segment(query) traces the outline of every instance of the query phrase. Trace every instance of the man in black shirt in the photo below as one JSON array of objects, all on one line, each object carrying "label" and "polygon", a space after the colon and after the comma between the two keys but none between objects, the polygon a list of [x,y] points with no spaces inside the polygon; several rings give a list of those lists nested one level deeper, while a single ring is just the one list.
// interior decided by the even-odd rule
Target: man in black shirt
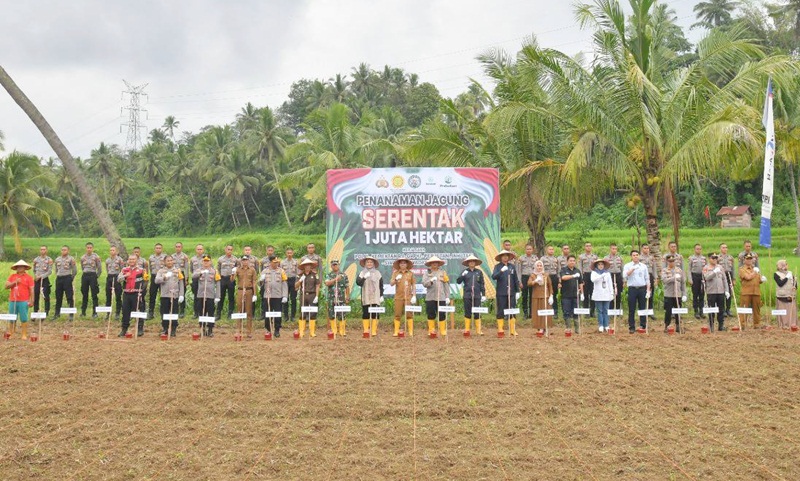
[{"label": "man in black shirt", "polygon": [[574,311],[578,304],[579,295],[582,295],[583,289],[583,282],[580,270],[576,268],[576,260],[575,256],[570,254],[567,258],[567,265],[561,268],[559,275],[561,282],[561,300],[566,329],[572,329],[574,325],[574,332],[579,334],[579,328]]}]

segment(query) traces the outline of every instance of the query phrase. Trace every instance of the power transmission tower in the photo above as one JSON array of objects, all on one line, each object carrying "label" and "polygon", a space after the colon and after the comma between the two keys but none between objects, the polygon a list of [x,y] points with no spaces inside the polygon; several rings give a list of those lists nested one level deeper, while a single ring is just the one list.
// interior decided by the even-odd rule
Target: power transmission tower
[{"label": "power transmission tower", "polygon": [[142,103],[140,97],[148,98],[144,90],[149,84],[144,84],[137,86],[131,85],[128,81],[124,80],[123,81],[127,89],[122,92],[122,99],[127,94],[129,98],[129,106],[121,108],[121,117],[124,110],[128,110],[128,121],[121,124],[120,131],[122,131],[122,127],[127,127],[127,132],[126,149],[130,151],[136,151],[142,146],[141,131],[147,128],[140,119],[140,113],[145,113],[145,121],[147,118],[147,111],[141,108]]}]

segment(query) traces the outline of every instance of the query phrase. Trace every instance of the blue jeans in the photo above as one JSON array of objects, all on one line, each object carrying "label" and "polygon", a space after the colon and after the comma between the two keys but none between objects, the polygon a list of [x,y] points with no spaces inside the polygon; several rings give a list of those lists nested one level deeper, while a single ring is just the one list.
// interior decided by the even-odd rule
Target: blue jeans
[{"label": "blue jeans", "polygon": [[609,328],[609,320],[608,311],[611,301],[594,301],[597,312],[598,326],[604,328]]}]

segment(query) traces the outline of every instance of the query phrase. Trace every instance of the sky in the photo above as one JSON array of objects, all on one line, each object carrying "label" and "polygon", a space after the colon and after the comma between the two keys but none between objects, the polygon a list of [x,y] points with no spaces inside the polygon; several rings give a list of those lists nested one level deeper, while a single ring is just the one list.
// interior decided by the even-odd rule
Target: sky
[{"label": "sky", "polygon": [[[532,34],[542,46],[560,49],[568,54],[591,53],[590,35],[574,21],[573,2],[560,0],[372,0],[206,0],[182,1],[138,0],[134,1],[76,0],[70,1],[0,0],[0,63],[43,114],[74,156],[88,157],[101,141],[126,147],[128,97],[123,79],[136,86],[147,84],[142,102],[143,138],[172,114],[180,123],[179,130],[196,132],[205,125],[229,123],[246,103],[277,108],[286,100],[291,83],[302,78],[328,79],[339,73],[348,75],[361,61],[380,71],[387,64],[419,75],[421,81],[435,84],[443,97],[454,97],[465,90],[472,78],[488,84],[475,57],[493,48],[514,54]],[[47,158],[55,156],[34,125],[4,91],[0,89],[0,129],[5,135],[5,154],[15,150]],[[677,12],[678,22],[695,42],[700,32],[687,29],[695,20],[692,9],[697,0],[666,1]]]}]

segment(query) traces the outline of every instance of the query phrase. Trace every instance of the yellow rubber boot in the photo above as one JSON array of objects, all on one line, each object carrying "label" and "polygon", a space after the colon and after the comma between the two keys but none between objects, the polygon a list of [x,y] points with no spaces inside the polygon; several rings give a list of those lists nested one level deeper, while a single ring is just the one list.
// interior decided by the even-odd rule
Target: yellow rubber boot
[{"label": "yellow rubber boot", "polygon": [[336,334],[338,334],[337,327],[337,321],[334,319],[329,319],[329,329]]},{"label": "yellow rubber boot", "polygon": [[407,334],[409,337],[413,337],[414,322],[413,318],[409,319],[407,317],[406,322],[406,330]]},{"label": "yellow rubber boot", "polygon": [[370,328],[370,320],[368,319],[362,319],[363,331],[365,333],[369,332]]},{"label": "yellow rubber boot", "polygon": [[371,335],[373,336],[377,336],[378,334],[378,319],[372,319],[371,324]]},{"label": "yellow rubber boot", "polygon": [[435,321],[430,319],[428,321],[428,327],[429,335],[435,332]]},{"label": "yellow rubber boot", "polygon": [[394,322],[394,330],[393,337],[397,337],[399,334],[400,325],[400,321],[399,319],[395,319]]},{"label": "yellow rubber boot", "polygon": [[498,319],[497,322],[497,328],[498,332],[500,332],[504,331],[504,319]]},{"label": "yellow rubber boot", "polygon": [[517,333],[515,329],[516,325],[516,318],[512,317],[509,320],[509,329],[510,335],[515,336],[517,336]]},{"label": "yellow rubber boot", "polygon": [[467,318],[464,319],[465,331],[470,331],[471,323],[471,319]]},{"label": "yellow rubber boot", "polygon": [[339,324],[339,329],[338,334],[343,337],[347,336],[346,335],[346,321],[344,320],[340,320],[338,324]]},{"label": "yellow rubber boot", "polygon": [[316,320],[309,320],[309,327],[310,337],[314,338],[315,336],[316,338]]},{"label": "yellow rubber boot", "polygon": [[439,329],[441,337],[442,336],[446,336],[447,334],[447,332],[446,321],[439,321],[438,324]]},{"label": "yellow rubber boot", "polygon": [[28,338],[27,326],[27,322],[23,323],[21,323],[21,339],[23,340],[27,340]]},{"label": "yellow rubber boot", "polygon": [[302,319],[298,321],[299,327],[298,329],[299,331],[300,338],[303,338],[305,333],[306,324],[306,320]]},{"label": "yellow rubber boot", "polygon": [[482,319],[478,318],[480,319],[475,319],[475,326],[477,335],[481,336],[483,335],[482,328]]}]

